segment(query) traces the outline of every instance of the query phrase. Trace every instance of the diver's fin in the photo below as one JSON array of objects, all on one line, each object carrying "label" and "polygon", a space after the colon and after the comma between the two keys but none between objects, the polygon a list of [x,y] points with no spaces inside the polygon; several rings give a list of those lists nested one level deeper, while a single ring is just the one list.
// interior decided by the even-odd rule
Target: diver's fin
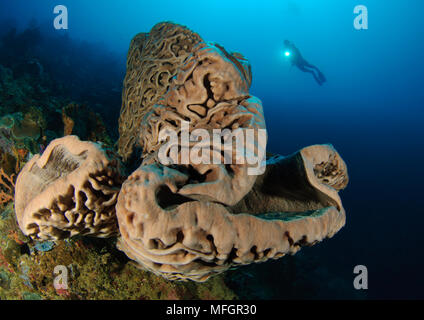
[{"label": "diver's fin", "polygon": [[327,80],[323,73],[320,71],[318,71],[318,75],[321,81],[322,82],[326,82]]}]

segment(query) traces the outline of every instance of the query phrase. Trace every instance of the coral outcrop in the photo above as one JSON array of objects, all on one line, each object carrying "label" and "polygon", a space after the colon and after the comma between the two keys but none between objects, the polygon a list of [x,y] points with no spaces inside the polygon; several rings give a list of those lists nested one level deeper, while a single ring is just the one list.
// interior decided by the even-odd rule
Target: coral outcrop
[{"label": "coral outcrop", "polygon": [[122,181],[121,169],[118,161],[110,150],[103,149],[101,145],[90,142],[82,142],[75,136],[67,136],[51,142],[42,155],[35,155],[25,166],[20,173],[16,183],[15,204],[17,219],[20,227],[25,234],[37,239],[58,239],[72,236],[77,234],[94,235],[100,237],[107,237],[115,234],[117,230],[115,211],[116,200]]},{"label": "coral outcrop", "polygon": [[14,174],[17,175],[25,163],[31,155],[40,151],[43,139],[42,135],[46,126],[46,123],[40,109],[32,106],[27,109],[28,111],[24,113],[20,112],[4,115],[0,120],[0,165],[8,175]]}]

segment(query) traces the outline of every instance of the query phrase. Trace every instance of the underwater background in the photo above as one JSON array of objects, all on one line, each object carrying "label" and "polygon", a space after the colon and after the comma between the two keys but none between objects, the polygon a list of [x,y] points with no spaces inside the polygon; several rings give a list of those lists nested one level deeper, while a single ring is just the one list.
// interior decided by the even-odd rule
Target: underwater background
[{"label": "underwater background", "polygon": [[[346,226],[332,238],[310,248],[304,248],[294,256],[262,264],[247,266],[225,274],[225,283],[240,298],[252,299],[323,298],[335,299],[346,298],[365,299],[424,298],[424,261],[422,233],[424,218],[422,189],[424,150],[424,91],[421,87],[424,79],[423,55],[424,3],[418,0],[400,1],[345,0],[214,1],[95,1],[71,0],[52,1],[2,0],[0,4],[0,65],[13,71],[10,82],[21,85],[21,106],[8,96],[11,92],[5,84],[6,71],[2,71],[3,82],[0,94],[0,116],[18,112],[25,106],[35,104],[42,108],[52,91],[68,103],[73,101],[85,104],[101,116],[111,140],[116,141],[127,50],[132,37],[140,32],[148,32],[157,22],[170,21],[184,25],[201,35],[203,39],[219,43],[229,50],[241,52],[252,64],[253,80],[250,93],[262,99],[268,132],[268,151],[285,155],[312,144],[331,143],[347,163],[350,180],[349,185],[341,194],[347,217]],[[293,41],[307,60],[319,67],[328,80],[323,86],[318,86],[311,76],[292,67],[283,54],[283,42],[286,38]],[[69,30],[53,29],[53,8],[60,3],[68,8]],[[355,30],[353,8],[360,4],[368,7],[368,30]],[[354,290],[355,265],[365,265],[369,273],[368,290]],[[63,127],[60,115],[47,118],[47,128]],[[34,58],[41,65],[45,76],[41,79],[39,68],[34,71]],[[27,90],[24,83],[30,83],[33,87]],[[25,76],[37,80],[25,82]]]}]

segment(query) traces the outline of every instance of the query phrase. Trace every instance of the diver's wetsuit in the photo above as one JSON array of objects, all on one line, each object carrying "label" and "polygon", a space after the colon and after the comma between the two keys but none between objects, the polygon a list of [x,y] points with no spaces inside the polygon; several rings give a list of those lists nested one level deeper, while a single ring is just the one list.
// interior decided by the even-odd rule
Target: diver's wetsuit
[{"label": "diver's wetsuit", "polygon": [[299,68],[302,71],[311,73],[319,85],[322,85],[326,80],[326,79],[322,72],[315,66],[306,61],[302,56],[299,50],[293,43],[286,40],[285,42],[285,46],[289,51],[290,49],[290,57],[292,64]]}]

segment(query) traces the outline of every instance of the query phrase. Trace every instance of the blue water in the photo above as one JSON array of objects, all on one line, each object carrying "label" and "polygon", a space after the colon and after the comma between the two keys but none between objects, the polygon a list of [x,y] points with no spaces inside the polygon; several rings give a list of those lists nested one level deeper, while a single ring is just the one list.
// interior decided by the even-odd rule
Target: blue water
[{"label": "blue water", "polygon": [[[253,73],[251,92],[263,101],[269,137],[268,151],[289,154],[305,146],[317,143],[332,143],[347,163],[350,176],[350,185],[341,194],[347,214],[347,224],[335,237],[311,249],[319,253],[323,265],[349,282],[353,281],[353,267],[359,264],[367,266],[369,273],[368,298],[423,298],[424,277],[422,272],[424,265],[422,233],[424,214],[422,201],[424,116],[423,64],[424,2],[418,0],[366,1],[303,0],[249,1],[121,1],[47,0],[41,1],[16,0],[0,2],[0,21],[11,20],[24,29],[33,18],[47,26],[50,31],[68,35],[73,39],[99,43],[112,52],[125,68],[125,56],[131,39],[137,32],[148,32],[155,23],[163,21],[173,21],[187,26],[201,35],[204,40],[218,42],[226,48],[243,53],[251,61]],[[318,86],[311,76],[296,69],[283,56],[283,39],[292,40],[307,60],[319,67],[329,80],[322,87]],[[69,13],[69,30],[53,30],[53,7],[58,4],[66,5]],[[360,3],[368,7],[369,29],[356,31],[353,26],[354,15],[353,8]],[[119,113],[120,106],[116,105],[112,113]]]}]

